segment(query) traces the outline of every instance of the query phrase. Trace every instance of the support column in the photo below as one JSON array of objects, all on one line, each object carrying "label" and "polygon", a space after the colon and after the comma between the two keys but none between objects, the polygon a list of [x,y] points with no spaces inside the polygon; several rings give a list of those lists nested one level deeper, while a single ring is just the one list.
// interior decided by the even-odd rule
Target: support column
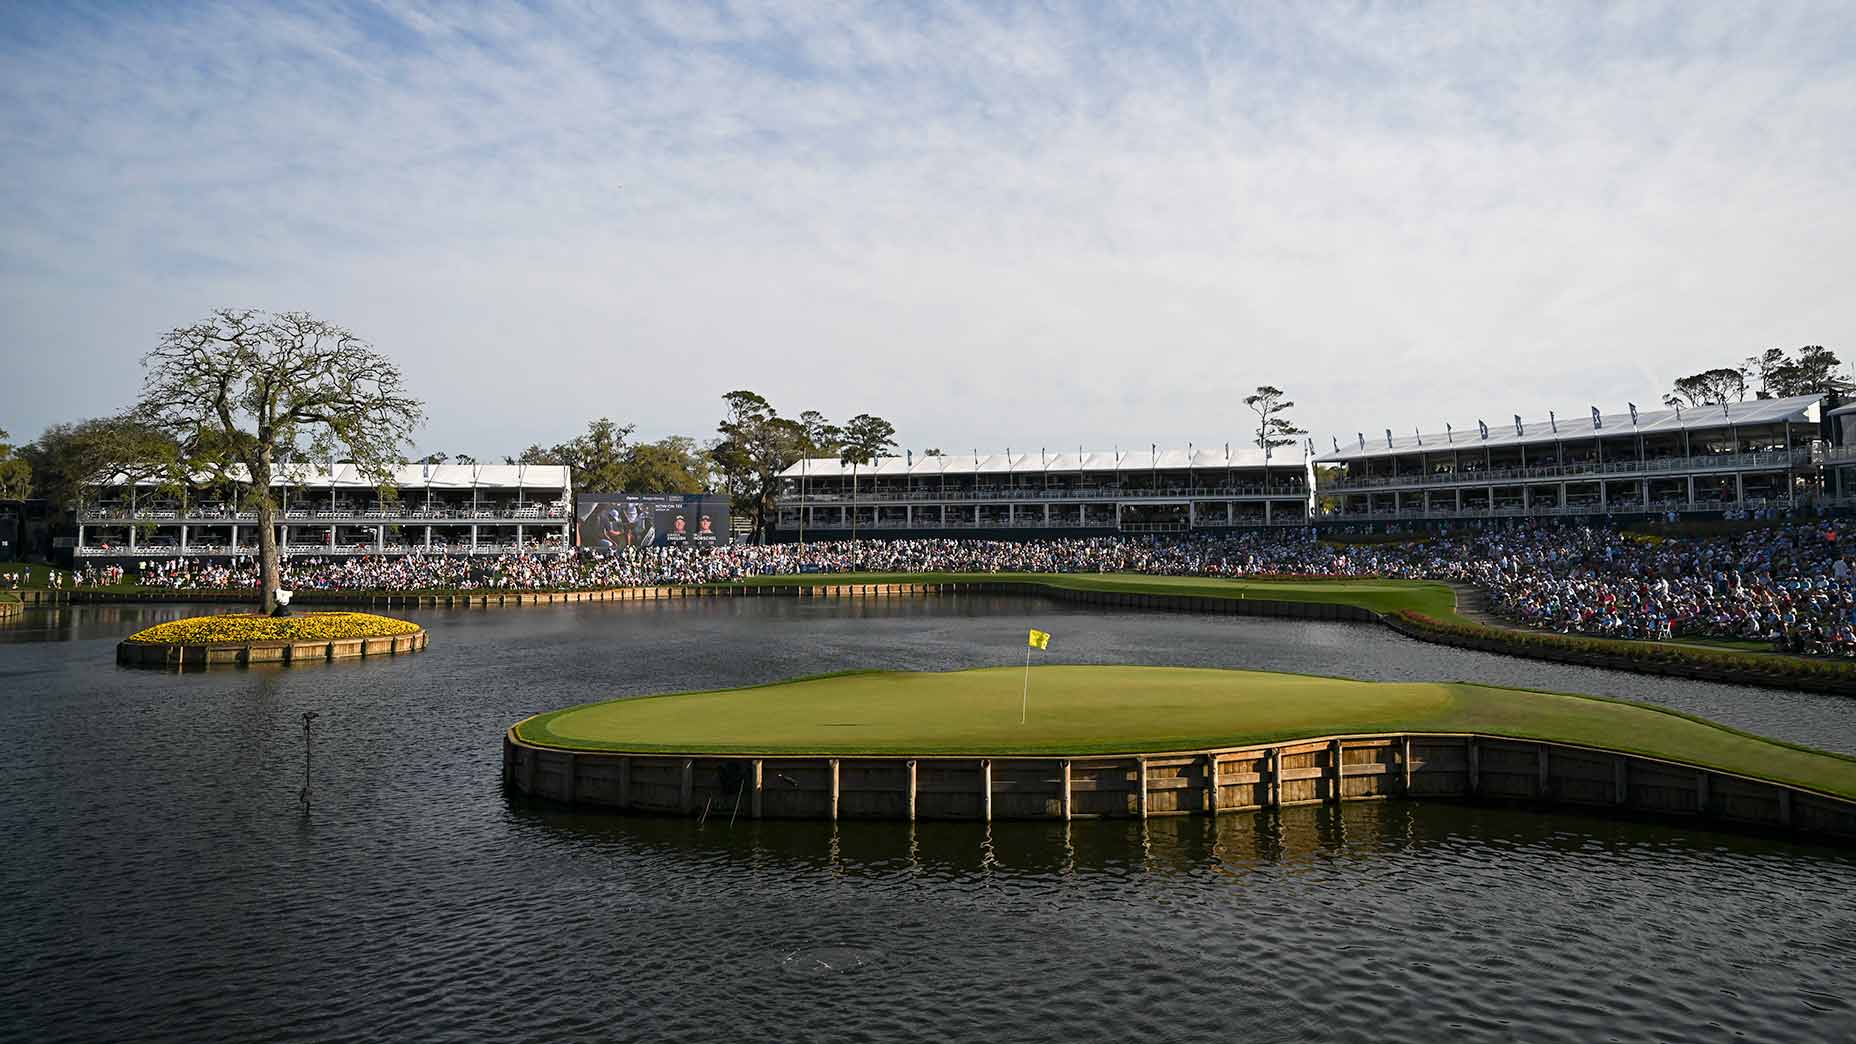
[{"label": "support column", "polygon": [[188,533],[189,528],[187,524],[183,523],[179,527],[179,548],[181,555],[185,555],[188,549],[189,538]]},{"label": "support column", "polygon": [[470,528],[470,547],[473,554],[478,546],[478,526],[473,522]]},{"label": "support column", "polygon": [[1225,521],[1226,527],[1232,527],[1235,523],[1235,501],[1226,501],[1225,506]]},{"label": "support column", "polygon": [[1740,472],[1735,472],[1735,502],[1737,506],[1744,505],[1744,475]]},{"label": "support column", "polygon": [[[1264,500],[1264,519],[1266,527],[1272,523],[1272,502],[1268,500]],[[1395,508],[1396,506],[1396,493],[1395,495]]]},{"label": "support column", "polygon": [[384,533],[386,525],[382,523],[376,526],[376,548],[377,552],[384,552]]},{"label": "support column", "polygon": [[517,545],[519,549],[525,547],[524,541],[525,533],[525,528],[521,523],[516,526],[517,532]]},{"label": "support column", "polygon": [[1688,487],[1686,506],[1688,510],[1694,510],[1696,504],[1695,495],[1695,481],[1693,476],[1687,477],[1687,489]]}]

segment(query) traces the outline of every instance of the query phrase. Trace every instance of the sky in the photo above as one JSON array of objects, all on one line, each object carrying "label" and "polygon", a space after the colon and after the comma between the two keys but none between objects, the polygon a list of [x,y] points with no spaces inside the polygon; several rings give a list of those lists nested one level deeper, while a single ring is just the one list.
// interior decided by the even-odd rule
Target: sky
[{"label": "sky", "polygon": [[726,391],[758,390],[783,413],[878,414],[895,424],[900,447],[982,451],[1238,444],[1256,427],[1241,399],[1263,383],[1283,388],[1315,439],[1586,412],[1657,403],[1674,377],[1772,348],[1819,344],[1856,357],[1848,256],[1856,239],[1856,16],[1847,3],[1335,5],[700,3],[472,5],[447,3],[9,4],[0,37],[0,426],[27,440],[51,423],[123,410],[140,388],[139,360],[165,332],[228,306],[307,311],[350,328],[397,361],[430,415],[417,449],[492,458],[565,439],[602,414],[636,425],[639,437],[712,436]]}]

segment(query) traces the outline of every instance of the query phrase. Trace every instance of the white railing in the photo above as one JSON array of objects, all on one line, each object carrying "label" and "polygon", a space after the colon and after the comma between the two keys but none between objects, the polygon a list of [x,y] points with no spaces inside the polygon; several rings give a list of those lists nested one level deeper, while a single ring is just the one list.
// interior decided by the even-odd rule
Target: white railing
[{"label": "white railing", "polygon": [[1367,476],[1339,479],[1319,485],[1320,492],[1416,486],[1524,483],[1531,480],[1599,479],[1609,475],[1652,476],[1659,474],[1781,468],[1810,463],[1811,453],[1807,447],[1790,450],[1729,454],[1715,454],[1644,461],[1590,462],[1566,465],[1445,472],[1391,476]]},{"label": "white railing", "polygon": [[[1262,498],[1288,499],[1306,497],[1306,490],[1297,486],[1183,487],[1159,489],[1121,489],[1110,487],[1075,489],[1046,489],[1035,487],[996,489],[933,491],[859,490],[855,499],[858,504],[914,502],[941,503],[968,503],[994,501],[1037,502],[1063,502]],[[850,493],[808,492],[802,497],[796,492],[781,496],[782,503],[848,505],[853,499]]]}]

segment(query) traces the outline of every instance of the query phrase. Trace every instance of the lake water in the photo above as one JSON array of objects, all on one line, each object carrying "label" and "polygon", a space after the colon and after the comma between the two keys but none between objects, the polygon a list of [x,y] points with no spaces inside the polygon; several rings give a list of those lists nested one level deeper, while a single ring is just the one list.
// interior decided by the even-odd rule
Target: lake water
[{"label": "lake water", "polygon": [[[1663,1041],[1856,1039],[1856,851],[1667,824],[1404,801],[1148,821],[968,824],[707,822],[579,814],[506,796],[498,779],[501,731],[531,712],[614,695],[734,685],[855,667],[937,669],[1021,662],[1026,627],[1053,632],[1049,661],[1249,667],[1389,679],[1453,679],[1603,694],[1667,704],[1771,736],[1856,752],[1856,704],[1841,698],[1645,678],[1434,647],[1365,625],[1092,610],[1009,596],[912,601],[714,600],[410,613],[433,633],[430,651],[401,659],[176,676],[114,667],[114,641],[184,606],[73,607],[0,625],[0,698],[15,742],[1,774],[0,1035],[12,1039],[973,1039]],[[314,710],[311,813],[303,814],[304,711]]]}]

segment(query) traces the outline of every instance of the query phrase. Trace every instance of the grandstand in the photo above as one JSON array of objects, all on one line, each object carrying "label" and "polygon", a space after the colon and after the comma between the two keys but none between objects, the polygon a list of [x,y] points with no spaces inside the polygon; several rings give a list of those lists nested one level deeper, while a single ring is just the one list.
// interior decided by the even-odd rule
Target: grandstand
[{"label": "grandstand", "polygon": [[1856,450],[1833,446],[1831,418],[1846,411],[1826,409],[1826,396],[1812,395],[1681,409],[1633,410],[1623,414],[1578,414],[1533,422],[1476,426],[1408,436],[1356,434],[1354,443],[1315,457],[1317,522],[1382,522],[1513,517],[1633,515],[1780,509],[1826,496],[1825,470],[1833,471],[1829,493],[1840,496],[1842,462]]},{"label": "grandstand", "polygon": [[1107,535],[1308,524],[1310,482],[1306,455],[1297,448],[1268,457],[1254,446],[1212,450],[1157,450],[1138,452],[1021,453],[886,457],[855,469],[834,457],[805,459],[782,472],[776,539],[841,537],[853,530],[873,536],[1000,536]]},{"label": "grandstand", "polygon": [[[322,470],[299,464],[282,467],[272,486],[278,509],[278,547],[286,555],[350,555],[566,553],[573,549],[570,476],[567,467],[547,465],[414,465],[399,467],[389,488],[379,489],[350,464]],[[258,532],[248,482],[197,482],[178,490],[149,479],[133,480],[120,475],[88,491],[77,513],[77,558],[231,557],[258,553]]]}]

